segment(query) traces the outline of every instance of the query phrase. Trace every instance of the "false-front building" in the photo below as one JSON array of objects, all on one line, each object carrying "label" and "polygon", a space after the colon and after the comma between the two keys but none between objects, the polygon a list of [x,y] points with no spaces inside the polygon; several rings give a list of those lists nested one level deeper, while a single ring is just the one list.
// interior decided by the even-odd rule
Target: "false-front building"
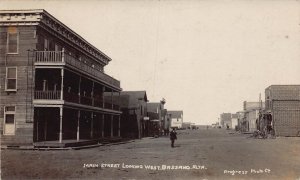
[{"label": "false-front building", "polygon": [[[0,77],[1,85],[0,89],[1,95],[0,103],[1,107],[0,120],[1,140],[2,144],[18,144],[51,141],[63,142],[67,140],[77,141],[109,137],[120,136],[120,116],[121,112],[118,104],[113,96],[119,95],[121,90],[119,81],[104,73],[104,66],[112,60],[106,55],[44,10],[5,10],[0,12]],[[110,94],[111,98],[104,98],[104,94]]]}]

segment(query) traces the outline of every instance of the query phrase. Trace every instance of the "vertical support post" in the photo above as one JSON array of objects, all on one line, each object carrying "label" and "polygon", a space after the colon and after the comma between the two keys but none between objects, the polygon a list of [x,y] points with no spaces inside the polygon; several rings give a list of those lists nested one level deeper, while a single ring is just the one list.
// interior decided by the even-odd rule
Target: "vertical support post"
[{"label": "vertical support post", "polygon": [[113,90],[111,90],[111,108],[112,110],[114,105],[113,104]]},{"label": "vertical support post", "polygon": [[111,137],[113,137],[113,119],[114,121],[113,117],[115,116],[111,115]]},{"label": "vertical support post", "polygon": [[[62,56],[61,54],[62,58],[62,61],[64,64],[65,60],[65,48],[62,48]],[[55,57],[56,57],[56,56],[55,55]]]},{"label": "vertical support post", "polygon": [[92,106],[94,106],[94,88],[95,84],[94,86],[94,81],[92,81],[92,89],[91,94],[92,102]]},{"label": "vertical support post", "polygon": [[121,109],[121,105],[120,101],[121,101],[120,95],[121,93],[119,91],[118,104],[118,108],[119,112]]},{"label": "vertical support post", "polygon": [[120,119],[120,115],[119,114],[118,123],[118,136],[120,137],[121,136],[120,133],[121,129],[120,131],[120,123],[121,125],[120,121],[121,123]]},{"label": "vertical support post", "polygon": [[63,108],[61,105],[60,110],[60,126],[59,139],[59,143],[62,143],[62,127],[63,113]]},{"label": "vertical support post", "polygon": [[90,135],[92,139],[94,135],[92,134],[94,134],[93,129],[94,113],[92,111],[91,116],[91,133],[90,131],[91,134]]},{"label": "vertical support post", "polygon": [[80,110],[78,110],[77,121],[77,141],[79,141],[80,137],[79,131],[80,129],[79,130],[80,126]]},{"label": "vertical support post", "polygon": [[81,101],[81,75],[79,78],[78,94],[78,98],[79,98],[78,102],[80,105]]},{"label": "vertical support post", "polygon": [[44,139],[46,142],[47,138],[47,118],[45,118],[44,131]]},{"label": "vertical support post", "polygon": [[105,88],[106,87],[102,86],[102,108],[105,108],[105,97],[104,99]]},{"label": "vertical support post", "polygon": [[101,137],[104,137],[104,120],[105,116],[106,115],[102,114],[102,119],[101,132]]},{"label": "vertical support post", "polygon": [[38,115],[36,122],[36,134],[37,138],[36,136],[36,141],[39,141],[39,132],[38,134],[39,130],[39,126],[40,116],[40,112],[38,109],[37,113],[37,117]]},{"label": "vertical support post", "polygon": [[64,70],[62,67],[61,72],[61,92],[60,97],[61,95],[60,99],[63,100],[63,96],[64,86]]}]

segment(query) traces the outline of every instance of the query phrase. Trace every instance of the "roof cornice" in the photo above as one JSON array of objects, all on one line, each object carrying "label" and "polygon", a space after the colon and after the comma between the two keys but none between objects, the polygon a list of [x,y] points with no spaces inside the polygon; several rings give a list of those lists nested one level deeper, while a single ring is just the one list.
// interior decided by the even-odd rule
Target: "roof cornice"
[{"label": "roof cornice", "polygon": [[101,51],[95,47],[75,32],[54,17],[46,11],[42,9],[31,9],[27,10],[0,10],[0,26],[19,26],[38,25],[42,24],[64,37],[83,49],[88,53],[103,63],[107,64],[111,59]]}]

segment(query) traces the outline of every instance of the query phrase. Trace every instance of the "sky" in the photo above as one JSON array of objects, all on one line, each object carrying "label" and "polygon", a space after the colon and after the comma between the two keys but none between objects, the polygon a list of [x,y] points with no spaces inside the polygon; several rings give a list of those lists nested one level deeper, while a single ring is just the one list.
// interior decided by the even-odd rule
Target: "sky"
[{"label": "sky", "polygon": [[124,91],[146,90],[149,102],[159,102],[162,98],[166,99],[165,107],[169,110],[183,110],[183,121],[204,125],[215,123],[223,112],[229,112],[234,113],[243,109],[243,101],[258,101],[260,92],[264,101],[264,89],[273,84],[300,84],[300,0],[244,0],[239,1],[231,0],[208,0],[194,1],[172,0],[166,1],[162,0],[122,1],[71,0],[49,1],[23,1],[1,0],[0,9],[44,9],[110,57],[112,61],[105,68],[106,73],[121,81],[121,86]]}]

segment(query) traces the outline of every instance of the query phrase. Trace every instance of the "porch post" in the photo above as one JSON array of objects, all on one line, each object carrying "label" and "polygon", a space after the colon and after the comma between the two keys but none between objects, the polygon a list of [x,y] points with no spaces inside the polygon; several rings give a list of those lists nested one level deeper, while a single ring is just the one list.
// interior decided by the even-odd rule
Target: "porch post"
[{"label": "porch post", "polygon": [[80,137],[79,131],[80,129],[79,130],[80,126],[79,128],[80,120],[80,110],[78,110],[77,119],[77,141],[79,141]]},{"label": "porch post", "polygon": [[78,93],[79,100],[78,101],[80,105],[81,102],[81,76],[79,76],[79,80]]},{"label": "porch post", "polygon": [[38,129],[39,125],[40,116],[40,112],[37,108],[37,114],[36,127],[36,137],[37,135],[36,140],[39,141],[39,136],[38,131],[39,133],[39,127]]},{"label": "porch post", "polygon": [[90,135],[92,139],[93,137],[93,133],[94,135],[93,128],[93,123],[94,117],[94,113],[92,111],[91,116],[91,134]]},{"label": "porch post", "polygon": [[113,104],[113,90],[111,90],[111,108],[112,110],[114,105]]},{"label": "porch post", "polygon": [[64,70],[62,67],[61,72],[61,92],[60,97],[61,95],[60,100],[63,100],[63,96],[64,84]]},{"label": "porch post", "polygon": [[111,137],[113,137],[113,115],[111,115]]},{"label": "porch post", "polygon": [[92,81],[92,89],[91,93],[92,101],[92,106],[94,106],[94,88],[95,84],[94,86],[94,81]]},{"label": "porch post", "polygon": [[121,136],[120,133],[120,116],[119,114],[118,125],[118,136],[120,137]]},{"label": "porch post", "polygon": [[121,111],[121,105],[120,100],[121,102],[120,98],[121,100],[120,95],[121,93],[119,91],[118,103],[117,101],[118,105],[118,110]]},{"label": "porch post", "polygon": [[47,138],[47,118],[45,118],[44,131],[44,139],[46,142]]},{"label": "porch post", "polygon": [[106,115],[102,114],[102,119],[101,132],[101,136],[104,137],[104,120],[105,116]]},{"label": "porch post", "polygon": [[106,87],[102,86],[102,108],[105,108],[105,97],[104,99],[105,88]]},{"label": "porch post", "polygon": [[[64,64],[65,60],[65,48],[62,48],[62,56],[61,54],[62,58],[62,61]],[[55,55],[55,57],[56,57],[56,56]]]},{"label": "porch post", "polygon": [[63,108],[61,105],[60,110],[60,126],[59,139],[59,143],[62,143],[62,126],[63,112]]}]

